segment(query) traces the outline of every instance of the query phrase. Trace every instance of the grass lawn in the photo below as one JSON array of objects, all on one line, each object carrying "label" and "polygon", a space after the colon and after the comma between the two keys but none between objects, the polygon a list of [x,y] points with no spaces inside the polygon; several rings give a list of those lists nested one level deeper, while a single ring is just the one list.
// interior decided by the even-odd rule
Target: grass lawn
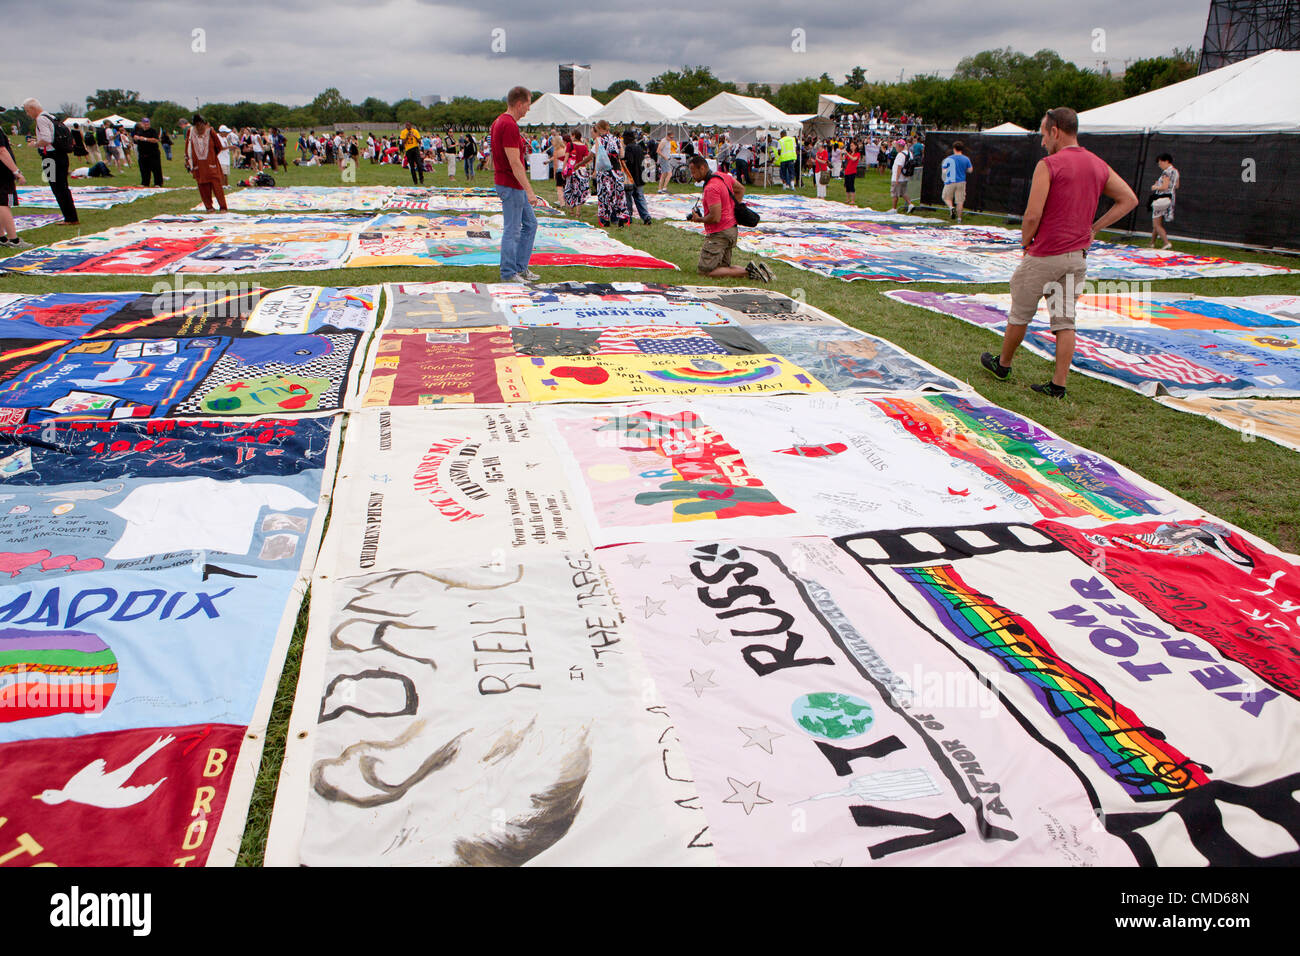
[{"label": "grass lawn", "polygon": [[[1050,378],[1050,363],[1024,352],[1017,357],[1015,374],[1005,383],[995,380],[978,365],[980,351],[997,351],[995,335],[953,319],[897,303],[880,294],[893,283],[834,280],[769,259],[777,290],[796,295],[857,327],[882,336],[976,388],[988,400],[1036,420],[1071,441],[1112,458],[1206,510],[1292,552],[1300,551],[1300,454],[1264,440],[1245,441],[1241,435],[1209,420],[1168,409],[1134,392],[1078,374],[1071,377],[1068,398],[1056,402],[1031,392],[1027,385]],[[752,281],[702,279],[694,270],[701,238],[658,221],[650,227],[637,224],[612,232],[628,244],[678,265],[681,271],[536,268],[546,282],[585,278],[689,284],[752,285]],[[261,862],[301,653],[306,614],[304,607],[280,684],[239,863],[253,866]],[[404,281],[498,281],[495,267],[443,268],[394,267],[242,276],[270,287],[294,283],[348,285]],[[181,191],[111,209],[81,211],[81,231],[90,233],[161,214],[186,212],[198,203],[197,191],[180,161],[163,162],[164,172]],[[1287,276],[1154,282],[1153,290],[1215,295],[1300,294],[1300,274]],[[146,290],[166,277],[9,277],[0,278],[0,292]],[[278,185],[344,185],[336,168],[296,168],[274,174]],[[1191,252],[1300,267],[1300,260],[1198,243],[1176,244]],[[858,204],[878,209],[888,208],[888,176],[871,170],[858,184]],[[409,184],[411,176],[402,168],[363,163],[357,168],[356,185]],[[913,287],[946,291],[1007,292],[1006,286],[917,283]],[[23,234],[31,242],[44,243],[71,236],[75,228],[50,226]],[[30,183],[39,183],[39,163],[31,147],[18,147],[16,155]],[[425,177],[425,186],[467,185],[462,174],[449,183],[444,165]],[[135,169],[97,183],[133,185],[139,182]],[[966,223],[1004,224],[1003,217],[966,215]],[[843,182],[832,182],[828,198],[844,201]],[[554,184],[539,183],[541,195],[554,202]],[[491,185],[491,175],[480,172],[473,185]],[[594,224],[593,206],[580,214]],[[947,223],[946,210],[929,213]],[[694,187],[673,185],[673,191],[696,191]],[[815,194],[810,179],[800,191]]]}]

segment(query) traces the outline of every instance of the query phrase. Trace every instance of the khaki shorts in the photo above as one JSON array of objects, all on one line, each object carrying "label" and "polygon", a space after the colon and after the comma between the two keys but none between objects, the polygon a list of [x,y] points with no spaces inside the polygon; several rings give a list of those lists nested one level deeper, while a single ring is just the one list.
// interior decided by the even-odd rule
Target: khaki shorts
[{"label": "khaki shorts", "polygon": [[1053,332],[1074,329],[1076,301],[1086,277],[1086,251],[1080,250],[1058,255],[1037,257],[1026,254],[1010,279],[1011,304],[1008,325],[1028,325],[1036,313],[1041,299],[1046,295],[1050,319],[1050,328]]},{"label": "khaki shorts", "polygon": [[964,207],[966,195],[966,182],[944,184],[942,192],[942,197],[945,204],[956,204]]},{"label": "khaki shorts", "polygon": [[890,194],[891,198],[906,198],[907,194],[907,189],[909,180],[900,180],[898,181],[891,181],[891,189]]},{"label": "khaki shorts", "polygon": [[738,228],[734,226],[723,230],[706,235],[701,250],[697,269],[700,274],[707,274],[722,266],[731,266],[731,253],[738,241]]}]

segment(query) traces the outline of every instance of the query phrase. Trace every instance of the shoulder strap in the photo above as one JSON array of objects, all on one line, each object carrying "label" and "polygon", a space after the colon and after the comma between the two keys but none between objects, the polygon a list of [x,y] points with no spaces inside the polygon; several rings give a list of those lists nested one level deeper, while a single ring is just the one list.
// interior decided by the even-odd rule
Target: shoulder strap
[{"label": "shoulder strap", "polygon": [[[725,194],[731,199],[734,208],[737,201],[734,194],[734,190],[723,180]],[[711,171],[704,181],[704,186],[714,179],[723,179],[720,175]]]}]

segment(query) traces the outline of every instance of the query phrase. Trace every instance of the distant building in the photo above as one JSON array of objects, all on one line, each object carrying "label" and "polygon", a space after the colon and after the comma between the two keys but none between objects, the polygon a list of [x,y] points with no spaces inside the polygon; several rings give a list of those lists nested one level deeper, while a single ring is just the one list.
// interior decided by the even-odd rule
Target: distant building
[{"label": "distant building", "polygon": [[426,108],[439,103],[445,102],[445,99],[442,95],[434,94],[420,96],[420,104]]},{"label": "distant building", "polygon": [[591,96],[591,65],[571,64],[559,64],[559,93],[586,96]]}]

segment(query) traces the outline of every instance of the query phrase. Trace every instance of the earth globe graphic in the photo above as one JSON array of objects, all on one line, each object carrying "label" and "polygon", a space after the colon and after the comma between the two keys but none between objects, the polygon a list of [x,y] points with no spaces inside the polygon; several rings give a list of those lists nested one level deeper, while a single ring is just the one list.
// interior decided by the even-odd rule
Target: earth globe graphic
[{"label": "earth globe graphic", "polygon": [[796,698],[792,705],[792,715],[796,723],[805,731],[814,736],[829,740],[838,740],[858,736],[868,731],[875,720],[870,704],[856,696],[831,692],[808,693]]}]

